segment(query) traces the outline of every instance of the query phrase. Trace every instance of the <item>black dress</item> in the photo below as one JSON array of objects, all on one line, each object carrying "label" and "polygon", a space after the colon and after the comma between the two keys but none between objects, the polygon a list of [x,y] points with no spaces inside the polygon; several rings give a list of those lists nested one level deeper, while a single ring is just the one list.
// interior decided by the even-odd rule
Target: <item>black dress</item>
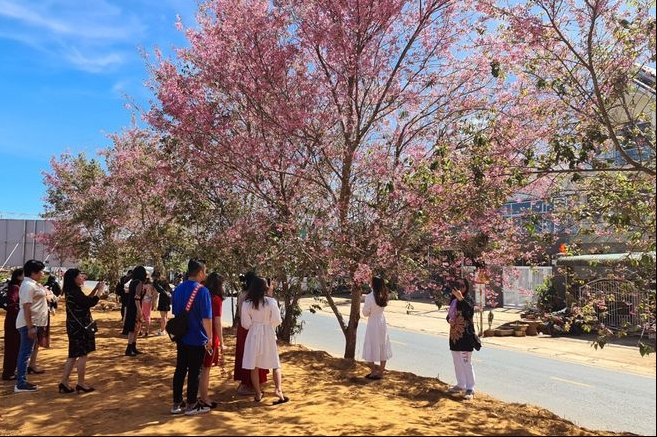
[{"label": "black dress", "polygon": [[69,347],[68,358],[74,358],[84,356],[95,350],[95,334],[84,327],[88,325],[92,322],[90,308],[98,303],[100,297],[96,296],[91,297],[84,294],[80,288],[76,288],[66,293],[66,327],[69,343]]},{"label": "black dress", "polygon": [[167,312],[171,310],[171,292],[169,287],[167,283],[163,283],[158,281],[154,283],[155,290],[159,293],[159,297],[157,309],[159,311],[167,311]]},{"label": "black dress", "polygon": [[138,303],[135,299],[136,295],[136,290],[141,281],[137,280],[132,280],[129,285],[129,293],[123,299],[127,299],[123,330],[122,334],[127,335],[131,332],[135,331],[136,324],[137,310],[137,304],[141,305],[141,297]]}]

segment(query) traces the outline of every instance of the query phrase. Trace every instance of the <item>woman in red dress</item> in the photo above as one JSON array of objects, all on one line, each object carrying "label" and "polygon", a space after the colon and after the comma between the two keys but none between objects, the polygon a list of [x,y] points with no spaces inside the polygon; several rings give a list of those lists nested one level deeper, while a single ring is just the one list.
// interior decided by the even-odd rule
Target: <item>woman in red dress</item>
[{"label": "woman in red dress", "polygon": [[[244,347],[248,331],[242,327],[239,318],[242,302],[247,298],[247,290],[251,282],[256,276],[255,272],[250,271],[245,275],[240,277],[243,287],[242,294],[241,292],[237,300],[236,321],[237,325],[235,353],[234,370],[234,381],[240,381],[237,389],[238,395],[254,395],[255,393],[251,379],[250,370],[242,368],[242,361],[244,353]],[[264,384],[267,380],[267,375],[270,369],[259,369],[260,385]]]},{"label": "woman in red dress", "polygon": [[223,333],[221,321],[222,311],[222,306],[224,298],[223,293],[223,277],[213,271],[205,280],[204,284],[211,294],[212,317],[212,349],[208,351],[205,355],[201,371],[199,386],[199,402],[204,405],[213,408],[217,408],[217,402],[209,400],[209,380],[211,367],[221,365],[223,366]]},{"label": "woman in red dress", "polygon": [[20,340],[20,334],[16,327],[16,319],[19,312],[19,289],[24,277],[22,268],[17,268],[12,273],[7,292],[7,303],[6,314],[4,322],[4,350],[2,380],[12,380],[16,379],[16,371]]}]

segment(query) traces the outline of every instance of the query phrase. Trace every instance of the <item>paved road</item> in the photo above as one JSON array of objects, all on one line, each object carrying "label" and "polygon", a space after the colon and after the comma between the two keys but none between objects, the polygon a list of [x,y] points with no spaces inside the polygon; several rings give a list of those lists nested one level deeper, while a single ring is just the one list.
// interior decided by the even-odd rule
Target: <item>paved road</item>
[{"label": "paved road", "polygon": [[[477,390],[507,402],[527,403],[540,406],[579,425],[592,429],[634,433],[642,435],[655,435],[656,386],[654,377],[596,367],[590,365],[559,360],[525,352],[485,344],[481,351],[475,353],[474,363],[477,380]],[[424,377],[436,377],[447,383],[454,383],[454,374],[446,336],[389,328],[394,354],[387,367],[393,370],[407,371]],[[315,314],[304,312],[302,317],[305,322],[303,331],[294,341],[312,349],[323,350],[335,356],[344,356],[344,338],[333,316],[322,312]],[[364,324],[359,331],[356,357],[360,359],[364,330]]]}]

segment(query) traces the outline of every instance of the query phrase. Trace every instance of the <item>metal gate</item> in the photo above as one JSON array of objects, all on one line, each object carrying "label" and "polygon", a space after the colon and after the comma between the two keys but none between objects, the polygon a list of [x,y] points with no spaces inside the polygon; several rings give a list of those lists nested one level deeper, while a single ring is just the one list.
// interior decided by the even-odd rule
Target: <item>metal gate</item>
[{"label": "metal gate", "polygon": [[638,327],[641,325],[640,310],[639,304],[648,295],[637,290],[633,283],[624,280],[610,279],[597,279],[583,285],[579,289],[579,298],[589,301],[592,299],[600,301],[595,304],[600,322],[605,324],[608,328],[619,328]]},{"label": "metal gate", "polygon": [[521,307],[533,301],[534,293],[537,287],[543,284],[545,280],[551,277],[553,273],[552,267],[507,266],[503,267],[502,280],[503,306],[508,307]]}]

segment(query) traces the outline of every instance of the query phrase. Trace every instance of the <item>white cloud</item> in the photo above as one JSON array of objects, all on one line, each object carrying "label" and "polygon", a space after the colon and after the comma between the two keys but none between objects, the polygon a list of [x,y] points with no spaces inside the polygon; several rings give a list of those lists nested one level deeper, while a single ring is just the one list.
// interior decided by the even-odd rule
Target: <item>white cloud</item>
[{"label": "white cloud", "polygon": [[[23,0],[0,0],[0,27],[4,28],[0,34],[0,38],[16,41],[41,52],[52,54],[54,59],[68,61],[70,67],[89,72],[98,72],[126,61],[128,51],[136,57],[137,44],[148,36],[148,24],[140,19],[139,1],[125,2],[131,10],[124,9],[106,0],[31,0],[27,2]],[[118,5],[123,2],[115,1]]]},{"label": "white cloud", "polygon": [[79,69],[94,73],[101,72],[115,65],[119,65],[123,62],[124,58],[120,53],[112,52],[97,56],[88,56],[76,48],[71,48],[66,54],[66,58]]}]

